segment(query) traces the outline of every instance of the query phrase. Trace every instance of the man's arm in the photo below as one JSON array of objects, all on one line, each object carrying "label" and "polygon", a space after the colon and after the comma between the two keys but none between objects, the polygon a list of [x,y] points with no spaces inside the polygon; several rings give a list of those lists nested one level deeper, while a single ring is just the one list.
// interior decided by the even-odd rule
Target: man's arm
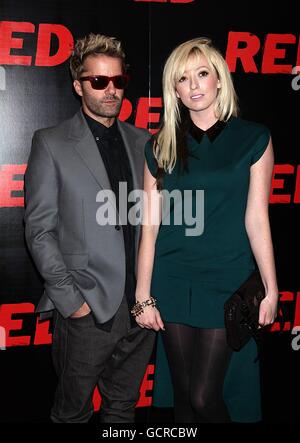
[{"label": "man's arm", "polygon": [[54,161],[43,137],[39,131],[33,135],[32,147],[25,176],[25,197],[26,205],[24,221],[25,221],[25,234],[27,243],[35,263],[38,269],[45,281],[45,288],[48,296],[54,304],[57,309],[65,318],[76,312],[83,305],[85,301],[77,288],[72,275],[67,269],[58,245],[57,226],[58,228],[58,191],[57,173]]}]

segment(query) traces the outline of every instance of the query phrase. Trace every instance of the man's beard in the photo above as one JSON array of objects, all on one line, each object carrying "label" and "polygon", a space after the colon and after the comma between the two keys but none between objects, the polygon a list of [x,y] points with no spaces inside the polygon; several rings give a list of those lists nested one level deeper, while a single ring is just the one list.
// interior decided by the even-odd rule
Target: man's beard
[{"label": "man's beard", "polygon": [[[122,103],[122,99],[114,95],[109,95],[111,96],[106,96],[100,100],[93,97],[85,97],[85,103],[88,109],[94,114],[100,117],[106,118],[110,118],[118,116]],[[114,104],[107,104],[104,102],[108,100],[114,101]]]}]

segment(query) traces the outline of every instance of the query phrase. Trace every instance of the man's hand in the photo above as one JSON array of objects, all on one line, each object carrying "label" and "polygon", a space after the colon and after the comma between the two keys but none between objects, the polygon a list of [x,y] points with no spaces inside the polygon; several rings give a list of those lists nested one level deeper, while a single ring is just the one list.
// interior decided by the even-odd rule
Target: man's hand
[{"label": "man's hand", "polygon": [[69,317],[73,318],[79,318],[88,315],[91,311],[91,310],[86,302],[85,302],[82,306]]}]

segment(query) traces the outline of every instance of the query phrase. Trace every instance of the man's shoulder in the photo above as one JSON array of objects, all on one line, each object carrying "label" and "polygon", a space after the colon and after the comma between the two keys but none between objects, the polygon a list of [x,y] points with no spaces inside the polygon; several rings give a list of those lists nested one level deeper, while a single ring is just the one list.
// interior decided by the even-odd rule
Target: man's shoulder
[{"label": "man's shoulder", "polygon": [[38,129],[34,133],[34,137],[41,137],[45,139],[60,138],[65,138],[69,132],[72,123],[76,117],[77,113],[76,114],[62,121],[55,125]]}]

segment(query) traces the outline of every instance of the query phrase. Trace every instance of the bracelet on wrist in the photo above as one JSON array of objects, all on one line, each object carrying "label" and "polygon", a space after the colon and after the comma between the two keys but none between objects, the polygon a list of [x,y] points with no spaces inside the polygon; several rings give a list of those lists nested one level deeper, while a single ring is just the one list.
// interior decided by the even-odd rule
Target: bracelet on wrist
[{"label": "bracelet on wrist", "polygon": [[150,296],[150,298],[142,302],[136,301],[136,302],[131,311],[132,315],[135,317],[139,316],[140,314],[144,313],[144,308],[148,307],[146,306],[151,306],[154,308],[156,305],[156,299]]}]

